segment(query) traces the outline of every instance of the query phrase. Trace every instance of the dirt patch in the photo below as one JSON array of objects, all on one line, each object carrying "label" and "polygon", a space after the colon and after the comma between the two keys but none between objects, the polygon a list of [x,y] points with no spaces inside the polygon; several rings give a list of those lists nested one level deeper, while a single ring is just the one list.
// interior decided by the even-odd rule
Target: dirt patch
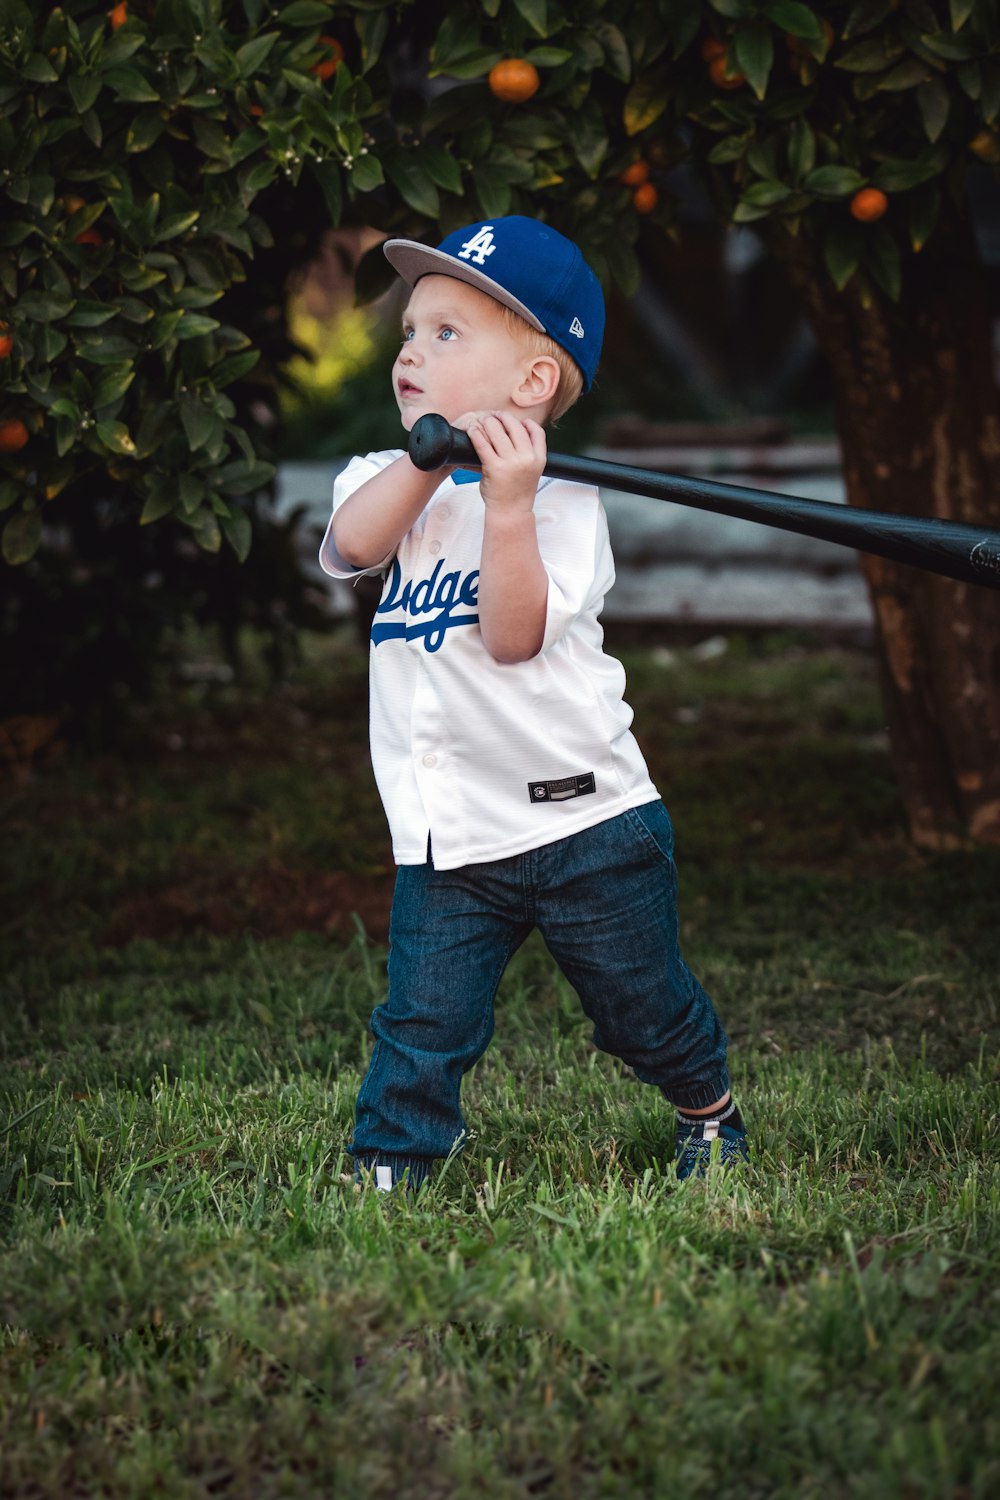
[{"label": "dirt patch", "polygon": [[394,871],[366,874],[294,868],[274,860],[242,872],[238,877],[209,886],[202,877],[197,883],[188,882],[128,897],[118,904],[104,939],[109,946],[121,946],[136,938],[159,940],[201,932],[226,936],[249,930],[270,937],[286,937],[305,930],[349,934],[357,917],[372,940],[387,940]]}]

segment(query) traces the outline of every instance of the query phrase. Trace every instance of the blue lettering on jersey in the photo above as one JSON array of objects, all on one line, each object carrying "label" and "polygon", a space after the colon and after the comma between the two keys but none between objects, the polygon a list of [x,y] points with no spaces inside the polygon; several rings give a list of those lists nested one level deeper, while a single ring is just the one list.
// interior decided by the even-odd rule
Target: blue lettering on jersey
[{"label": "blue lettering on jersey", "polygon": [[457,626],[478,624],[478,613],[456,614],[456,609],[477,607],[479,570],[471,571],[463,577],[459,571],[442,573],[445,559],[440,559],[430,576],[419,581],[407,580],[404,586],[398,560],[393,561],[387,587],[375,615],[382,615],[399,609],[413,621],[373,622],[370,639],[376,647],[385,640],[401,638],[409,640],[423,636],[425,651],[435,652],[441,648],[446,631]]}]

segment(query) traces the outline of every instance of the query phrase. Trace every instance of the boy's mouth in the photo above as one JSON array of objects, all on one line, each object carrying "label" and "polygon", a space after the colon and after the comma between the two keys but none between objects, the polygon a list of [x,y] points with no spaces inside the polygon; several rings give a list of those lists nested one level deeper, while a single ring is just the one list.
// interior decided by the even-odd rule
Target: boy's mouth
[{"label": "boy's mouth", "polygon": [[397,383],[397,387],[400,395],[404,397],[423,393],[421,388],[417,386],[411,381],[405,378],[401,378]]}]

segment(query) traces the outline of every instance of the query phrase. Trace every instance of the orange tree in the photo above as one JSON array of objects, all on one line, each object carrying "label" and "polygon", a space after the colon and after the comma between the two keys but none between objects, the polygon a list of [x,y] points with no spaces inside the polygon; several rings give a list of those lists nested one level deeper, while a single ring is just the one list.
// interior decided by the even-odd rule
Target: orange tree
[{"label": "orange tree", "polygon": [[[255,324],[262,280],[278,284],[296,228],[345,219],[428,239],[479,216],[540,212],[579,240],[604,280],[635,287],[637,235],[676,233],[669,171],[684,160],[704,175],[724,221],[752,225],[787,268],[789,287],[811,321],[834,374],[849,500],[857,505],[1000,524],[1000,422],[986,291],[964,198],[969,164],[1000,162],[1000,29],[994,0],[616,0],[454,0],[442,11],[409,1],[130,0],[109,10],[71,1],[42,15],[8,0],[0,12],[0,335],[12,345],[0,368],[0,502],[9,512],[2,540],[8,563],[26,562],[45,530],[108,492],[143,533],[186,534],[203,549],[248,546],[250,500],[267,478],[243,390],[272,388],[277,356]],[[868,558],[894,755],[915,838],[929,846],[968,836],[1000,843],[1000,700],[996,595]],[[375,290],[386,270],[377,253],[361,269],[362,290]]]},{"label": "orange tree", "polygon": [[[432,74],[468,80],[434,96],[409,147],[412,206],[447,225],[475,213],[544,212],[581,240],[601,274],[634,286],[639,222],[676,232],[669,169],[686,160],[705,178],[724,222],[754,225],[772,255],[787,267],[789,289],[809,319],[832,368],[849,501],[854,505],[1000,524],[1000,422],[989,299],[966,204],[968,168],[1000,161],[1000,28],[995,0],[829,0],[815,6],[788,0],[621,0],[614,5],[554,0],[453,0],[429,52]],[[1000,844],[1000,612],[995,594],[869,557],[863,560],[875,610],[894,759],[915,840],[930,848],[969,838]],[[488,71],[506,57],[522,58],[542,71],[542,87],[523,104],[494,97]],[[462,169],[463,202],[453,199],[438,160],[441,149]]]}]

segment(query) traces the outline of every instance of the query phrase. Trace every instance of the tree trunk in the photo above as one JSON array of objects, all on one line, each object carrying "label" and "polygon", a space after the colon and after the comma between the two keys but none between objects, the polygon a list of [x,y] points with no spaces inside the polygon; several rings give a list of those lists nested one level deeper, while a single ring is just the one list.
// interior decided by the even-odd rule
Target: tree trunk
[{"label": "tree trunk", "polygon": [[[806,312],[832,368],[848,500],[853,506],[1000,526],[1000,404],[994,370],[993,321],[982,268],[968,224],[956,222],[937,232],[922,255],[905,255],[902,297],[895,307],[878,293],[867,308],[852,283],[840,294],[808,244],[775,244],[805,299]],[[884,697],[893,757],[914,841],[924,847],[941,849],[971,840],[1000,845],[1000,593],[866,555],[862,561],[875,611]]]}]

